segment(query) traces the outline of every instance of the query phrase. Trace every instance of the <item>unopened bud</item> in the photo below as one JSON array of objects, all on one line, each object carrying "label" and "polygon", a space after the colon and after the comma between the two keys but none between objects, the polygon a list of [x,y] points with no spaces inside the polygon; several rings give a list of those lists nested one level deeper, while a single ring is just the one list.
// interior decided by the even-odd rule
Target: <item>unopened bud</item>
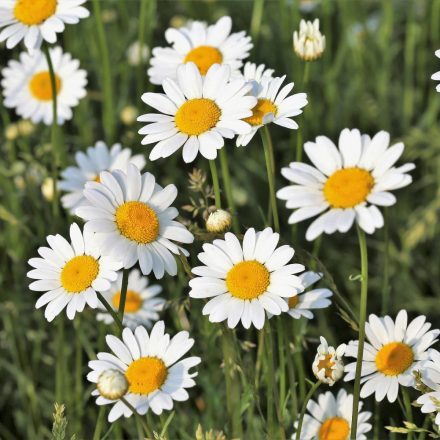
[{"label": "unopened bud", "polygon": [[206,222],[206,228],[209,232],[216,233],[220,233],[225,232],[230,229],[232,218],[230,213],[224,210],[218,209],[210,214]]},{"label": "unopened bud", "polygon": [[120,371],[116,369],[110,369],[102,372],[99,377],[97,384],[97,388],[100,394],[105,398],[111,400],[116,400],[121,398],[127,393],[128,389],[128,382],[124,374]]}]

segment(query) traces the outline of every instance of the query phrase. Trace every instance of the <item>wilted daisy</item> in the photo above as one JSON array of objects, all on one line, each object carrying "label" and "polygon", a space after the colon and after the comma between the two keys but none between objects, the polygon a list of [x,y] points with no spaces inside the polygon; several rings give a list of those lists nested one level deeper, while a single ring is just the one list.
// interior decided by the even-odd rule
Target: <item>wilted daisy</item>
[{"label": "wilted daisy", "polygon": [[81,6],[87,0],[3,0],[0,6],[0,28],[4,28],[0,34],[0,42],[6,41],[6,47],[10,49],[16,46],[20,41],[24,39],[24,43],[28,50],[39,49],[43,40],[54,44],[57,40],[57,33],[63,32],[66,24],[76,24],[81,19],[89,16],[89,12],[85,7]]},{"label": "wilted daisy", "polygon": [[339,345],[336,349],[328,344],[325,338],[321,336],[320,339],[321,344],[318,346],[317,351],[312,367],[313,372],[316,378],[325,383],[331,386],[342,377],[344,370],[344,365],[341,359],[344,354],[346,348],[346,344]]},{"label": "wilted daisy", "polygon": [[[413,371],[419,369],[421,362],[428,359],[428,348],[437,341],[439,330],[430,330],[431,324],[426,322],[426,316],[418,316],[407,325],[407,313],[404,309],[397,314],[395,322],[388,316],[379,318],[375,315],[371,314],[365,326],[365,331],[368,341],[365,342],[363,356],[361,375],[363,384],[360,395],[364,398],[374,393],[377,401],[382,401],[386,397],[390,402],[394,402],[398,394],[399,385],[407,387],[414,385]],[[357,358],[358,341],[351,341],[347,347],[345,355]],[[344,381],[354,380],[355,376],[356,361],[345,367],[346,375]]]},{"label": "wilted daisy", "polygon": [[[107,344],[113,353],[102,352],[97,355],[98,360],[89,361],[89,366],[92,370],[87,377],[90,382],[97,383],[102,373],[107,370],[114,369],[121,371],[128,382],[128,392],[123,396],[140,415],[146,414],[150,408],[154,413],[159,415],[165,410],[172,410],[174,401],[186,401],[189,397],[186,388],[194,387],[195,383],[193,379],[197,374],[188,372],[202,360],[198,357],[190,357],[179,360],[194,345],[194,339],[189,338],[188,332],[184,331],[178,332],[170,341],[170,335],[164,333],[164,321],[156,322],[149,335],[145,327],[139,326],[133,331],[128,328],[123,329],[122,340],[112,335],[106,335]],[[98,396],[96,400],[97,405],[113,404],[108,416],[108,421],[112,422],[123,416],[128,417],[132,415],[132,411],[120,400],[110,400],[100,395],[99,390],[94,390],[91,395]]]},{"label": "wilted daisy", "polygon": [[143,274],[148,275],[152,270],[156,278],[162,278],[165,272],[171,275],[177,275],[177,265],[173,254],[187,253],[184,249],[172,242],[192,243],[194,239],[193,235],[180,223],[174,220],[178,214],[177,209],[170,206],[178,195],[175,185],[171,184],[164,188],[157,184],[153,175],[149,173],[142,174],[135,165],[129,164],[126,173],[121,170],[107,171],[100,172],[100,182],[87,182],[83,193],[89,204],[77,208],[76,214],[87,222],[86,228],[97,233],[97,237],[104,252],[123,260],[124,267],[129,268],[135,265],[138,261]]},{"label": "wilted daisy", "polygon": [[89,146],[85,152],[79,151],[75,155],[76,166],[70,166],[61,172],[62,179],[58,184],[58,189],[68,192],[61,199],[64,208],[69,210],[73,214],[78,206],[82,205],[87,202],[83,195],[84,186],[86,182],[91,181],[99,182],[99,176],[101,171],[112,171],[118,169],[126,172],[128,164],[132,163],[137,166],[140,170],[144,167],[146,162],[143,155],[132,155],[132,151],[128,148],[122,148],[121,144],[115,144],[109,149],[103,141],[98,141],[94,146]]},{"label": "wilted daisy", "polygon": [[[26,119],[30,119],[35,123],[42,122],[49,126],[53,120],[53,96],[48,64],[43,52],[36,51],[31,55],[26,52],[22,52],[19,57],[19,61],[10,60],[7,67],[1,70],[3,78],[1,84],[3,89],[4,105],[9,108],[15,108],[16,113]],[[79,61],[72,58],[69,53],[64,53],[60,47],[50,48],[50,53],[54,67],[57,98],[58,125],[72,118],[72,108],[78,105],[80,99],[86,96],[87,73],[79,67]]]},{"label": "wilted daisy", "polygon": [[286,244],[277,248],[280,234],[273,232],[270,227],[258,233],[252,228],[245,233],[242,245],[234,234],[226,232],[224,240],[217,239],[211,244],[207,243],[203,245],[203,252],[198,255],[199,260],[205,265],[193,268],[192,272],[198,276],[190,281],[191,290],[188,294],[193,298],[212,298],[203,309],[203,315],[209,315],[210,322],[220,322],[226,320],[230,328],[234,328],[240,320],[245,328],[249,328],[252,323],[258,330],[264,326],[266,311],[274,315],[278,315],[288,310],[288,305],[284,298],[293,297],[304,288],[299,277],[294,274],[304,271],[304,266],[300,264],[288,264],[294,254],[294,249]]},{"label": "wilted daisy", "polygon": [[[435,73],[431,76],[431,79],[436,81],[440,81],[440,71],[439,71]],[[436,57],[440,58],[440,49],[436,51],[435,54]],[[436,87],[437,92],[440,92],[440,85],[439,83]]]},{"label": "wilted daisy", "polygon": [[195,21],[180,29],[170,28],[165,32],[166,41],[173,47],[157,47],[152,50],[151,66],[148,71],[151,83],[161,85],[164,79],[169,78],[175,79],[177,74],[177,67],[181,64],[190,62],[195,63],[201,75],[205,75],[213,64],[221,64],[228,65],[233,73],[237,73],[242,65],[242,60],[247,58],[252,47],[251,38],[244,31],[231,34],[232,22],[231,17],[225,16],[218,20],[216,24],[208,26],[205,22]]},{"label": "wilted daisy", "polygon": [[311,61],[320,57],[324,51],[326,42],[324,37],[319,30],[319,19],[315,19],[313,22],[309,21],[301,20],[299,33],[294,30],[293,37],[293,46],[296,54],[302,59],[306,61]]},{"label": "wilted daisy", "polygon": [[[123,325],[134,329],[137,325],[142,325],[150,328],[152,324],[159,319],[159,312],[163,310],[166,300],[156,296],[162,291],[162,287],[158,285],[149,285],[148,277],[142,276],[139,270],[135,269],[128,274],[128,284],[124,312]],[[110,290],[102,293],[108,304],[112,306],[116,312],[119,308],[121,295],[122,277],[122,273],[120,272],[116,281],[112,283]],[[109,324],[114,321],[111,315],[107,312],[97,313],[97,319]],[[101,305],[100,308],[105,310],[105,306]]]},{"label": "wilted daisy", "polygon": [[321,233],[331,234],[336,231],[347,232],[355,220],[364,231],[370,234],[384,225],[383,217],[376,205],[389,206],[396,203],[396,198],[389,191],[409,185],[413,179],[407,172],[415,168],[414,164],[408,163],[399,167],[393,167],[405,149],[401,141],[389,147],[390,135],[384,131],[377,133],[372,139],[367,135],[363,135],[356,129],[343,129],[339,137],[338,149],[330,139],[324,136],[318,136],[315,142],[307,142],[304,147],[306,153],[315,167],[303,163],[293,162],[287,167],[282,169],[282,175],[294,184],[277,191],[277,198],[287,201],[286,207],[295,210],[290,216],[288,222],[293,224],[315,216],[320,215],[309,227],[305,238],[310,241],[316,239]]},{"label": "wilted daisy", "polygon": [[[319,395],[317,401],[310,400],[307,405],[307,409],[311,415],[305,414],[300,437],[301,440],[310,440],[314,439],[325,440],[346,440],[350,438],[353,403],[353,395],[341,389],[336,396],[332,392],[328,391]],[[359,410],[356,440],[366,440],[366,433],[372,429],[372,425],[367,421],[371,418],[372,413],[367,411],[361,412],[364,403],[360,401],[358,406]],[[292,439],[296,438],[294,433]],[[294,426],[297,427],[297,421]]]},{"label": "wilted daisy", "polygon": [[77,224],[73,223],[70,228],[70,243],[59,234],[47,236],[47,241],[50,247],[39,247],[38,252],[42,258],[31,258],[28,262],[34,269],[28,272],[27,277],[38,280],[31,283],[29,288],[35,291],[46,292],[36,301],[36,309],[46,305],[45,316],[47,320],[51,321],[65,308],[69,319],[73,319],[76,312],[82,312],[86,303],[92,308],[99,306],[96,291],[101,292],[109,289],[112,281],[116,279],[118,270],[122,268],[122,263],[116,261],[110,257],[102,255],[96,245],[93,233],[86,231],[82,232]]},{"label": "wilted daisy", "polygon": [[241,119],[253,115],[251,110],[257,102],[255,98],[247,95],[251,87],[241,76],[230,81],[231,73],[230,67],[216,64],[211,67],[204,78],[199,72],[195,64],[191,62],[177,67],[177,81],[169,78],[164,80],[162,86],[165,94],[157,93],[146,93],[142,95],[142,99],[146,104],[161,112],[145,114],[139,117],[138,121],[149,123],[138,132],[144,136],[142,144],[156,144],[149,155],[150,160],[167,157],[171,155],[183,146],[183,158],[185,162],[192,162],[199,153],[207,159],[216,159],[218,150],[224,146],[224,138],[231,138],[235,135],[245,133],[250,130],[250,125]]}]

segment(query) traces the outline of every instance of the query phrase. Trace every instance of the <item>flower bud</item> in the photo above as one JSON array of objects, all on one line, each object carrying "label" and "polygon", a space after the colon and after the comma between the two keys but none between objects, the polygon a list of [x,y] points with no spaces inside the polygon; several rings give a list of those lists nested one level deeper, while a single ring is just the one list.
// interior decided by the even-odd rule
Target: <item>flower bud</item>
[{"label": "flower bud", "polygon": [[302,59],[306,61],[312,61],[320,57],[324,51],[325,47],[325,36],[323,36],[319,30],[319,19],[315,19],[313,22],[309,21],[301,20],[299,34],[296,30],[293,34],[293,44],[295,53]]},{"label": "flower bud", "polygon": [[206,222],[206,228],[209,232],[216,233],[220,233],[225,232],[230,229],[232,218],[230,213],[222,209],[218,209],[210,214]]},{"label": "flower bud", "polygon": [[105,398],[111,400],[116,400],[121,398],[127,393],[128,389],[128,382],[124,374],[120,371],[116,369],[110,369],[102,372],[99,377],[97,384],[97,388],[100,394]]},{"label": "flower bud", "polygon": [[41,186],[41,191],[43,195],[43,196],[47,201],[51,201],[53,200],[54,192],[54,186],[53,179],[50,177],[46,177],[48,178],[45,178]]},{"label": "flower bud", "polygon": [[321,344],[317,347],[317,353],[314,361],[312,365],[313,372],[316,378],[325,383],[331,386],[342,377],[344,370],[344,365],[341,359],[345,351],[346,344],[341,344],[336,350],[334,347],[328,346],[327,342],[324,337],[320,337]]}]

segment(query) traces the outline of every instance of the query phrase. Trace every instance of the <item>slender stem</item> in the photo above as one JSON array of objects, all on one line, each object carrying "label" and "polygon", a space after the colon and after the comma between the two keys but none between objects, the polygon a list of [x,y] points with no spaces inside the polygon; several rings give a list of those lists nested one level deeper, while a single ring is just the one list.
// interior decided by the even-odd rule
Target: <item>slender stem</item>
[{"label": "slender stem", "polygon": [[239,234],[240,230],[235,203],[234,201],[232,189],[230,173],[227,155],[226,149],[222,148],[219,153],[222,176],[228,206],[231,212],[232,218],[232,227],[235,234]]},{"label": "slender stem", "polygon": [[303,403],[298,423],[296,434],[296,440],[300,440],[300,438],[303,422],[304,417],[307,407],[307,405],[309,401],[315,392],[319,387],[322,381],[318,380],[311,388],[307,394]]},{"label": "slender stem", "polygon": [[387,315],[390,297],[389,272],[389,249],[390,245],[389,240],[388,214],[388,211],[385,207],[384,216],[384,252],[383,273],[382,296],[382,305],[381,309],[382,315]]},{"label": "slender stem", "polygon": [[351,439],[356,440],[357,428],[359,398],[360,392],[360,383],[364,348],[365,332],[365,326],[367,307],[368,281],[368,260],[366,239],[365,234],[361,228],[357,225],[361,260],[361,293],[359,319],[359,336],[357,356],[354,389],[354,393],[351,432]]},{"label": "slender stem", "polygon": [[94,433],[93,436],[93,440],[100,440],[101,438],[101,434],[104,423],[105,417],[105,406],[100,406],[97,420]]},{"label": "slender stem", "polygon": [[209,160],[210,169],[211,173],[214,192],[215,198],[215,204],[218,209],[221,209],[221,198],[219,181],[217,168],[216,164],[214,160]]},{"label": "slender stem", "polygon": [[285,402],[286,396],[286,370],[285,366],[286,362],[285,355],[286,351],[285,336],[285,332],[283,324],[283,315],[276,318],[278,342],[279,366],[279,370],[280,374],[279,379],[279,407],[283,408]]},{"label": "slender stem", "polygon": [[140,0],[139,21],[138,39],[139,47],[139,64],[137,67],[137,84],[139,96],[142,94],[145,75],[145,65],[144,61],[142,57],[143,50],[145,46],[145,31],[148,25],[146,20],[149,6],[149,0]]},{"label": "slender stem", "polygon": [[153,433],[146,423],[145,423],[144,419],[128,401],[123,397],[119,398],[132,412],[136,418],[141,424],[145,432],[149,438],[153,439],[154,437]]},{"label": "slender stem", "polygon": [[128,268],[123,270],[122,282],[121,286],[120,299],[118,313],[120,320],[121,324],[123,321],[125,309],[126,298],[128,285],[128,276],[129,272]]},{"label": "slender stem", "polygon": [[295,346],[294,357],[295,366],[298,373],[298,382],[299,396],[300,400],[303,400],[306,393],[306,377],[303,359],[302,346],[302,321],[295,319],[292,326],[293,330],[293,338]]},{"label": "slender stem", "polygon": [[[297,131],[297,136],[296,155],[296,159],[297,163],[302,161],[303,147],[303,141],[302,130],[299,128]],[[302,88],[304,91],[307,86],[309,78],[309,74],[310,68],[309,69],[310,62],[305,62],[304,66],[302,82]],[[304,117],[300,119],[304,122]],[[310,97],[308,95],[308,100],[310,101]],[[309,102],[308,106],[310,106],[310,102]]]},{"label": "slender stem", "polygon": [[273,354],[273,347],[272,336],[270,330],[270,324],[268,321],[266,325],[262,331],[264,332],[266,343],[266,362],[267,366],[266,373],[266,384],[267,406],[267,423],[268,427],[269,437],[272,438],[276,435],[275,427],[274,410],[274,388],[275,384]]},{"label": "slender stem", "polygon": [[98,298],[104,306],[109,314],[111,315],[115,322],[118,326],[121,332],[122,332],[123,328],[123,325],[121,320],[119,316],[116,312],[106,300],[103,295],[99,292],[96,292],[98,297]]},{"label": "slender stem", "polygon": [[[413,416],[411,402],[410,396],[408,391],[405,387],[401,387],[402,391],[402,394],[405,408],[405,412],[406,420],[411,423],[413,423]],[[412,440],[413,437],[412,432],[409,432],[407,436],[407,440]]]}]

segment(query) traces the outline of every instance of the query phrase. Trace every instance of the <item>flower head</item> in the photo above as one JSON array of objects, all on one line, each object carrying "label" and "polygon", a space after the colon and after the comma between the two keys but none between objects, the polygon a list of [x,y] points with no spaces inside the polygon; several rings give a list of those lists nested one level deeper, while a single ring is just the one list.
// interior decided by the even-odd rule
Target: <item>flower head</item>
[{"label": "flower head", "polygon": [[129,47],[126,52],[128,64],[131,66],[138,66],[144,63],[148,60],[149,54],[149,47],[146,45],[141,46],[139,41],[134,41]]},{"label": "flower head", "polygon": [[209,232],[216,233],[220,233],[228,231],[231,225],[232,218],[230,212],[220,209],[218,209],[210,213],[208,218],[206,222],[206,228]]},{"label": "flower head", "polygon": [[124,374],[120,370],[114,369],[109,369],[101,372],[98,378],[97,384],[97,388],[100,395],[109,400],[117,400],[124,396],[127,393],[129,386],[128,382]]},{"label": "flower head", "polygon": [[346,348],[346,344],[339,345],[336,349],[332,346],[328,346],[326,339],[321,336],[320,339],[321,343],[318,347],[316,356],[312,366],[313,372],[316,378],[325,383],[331,386],[342,377],[344,370],[344,365],[341,359],[344,354]]},{"label": "flower head", "polygon": [[313,22],[309,21],[301,20],[299,33],[294,30],[293,37],[293,46],[296,54],[305,61],[313,61],[321,56],[325,49],[325,36],[323,36],[319,30],[319,19],[315,19]]},{"label": "flower head", "polygon": [[[433,80],[438,81],[440,80],[440,71],[439,71],[435,73],[431,76],[432,81]],[[435,52],[435,56],[438,58],[440,58],[440,49]],[[440,92],[440,85],[439,83],[436,87],[437,92]]]}]

